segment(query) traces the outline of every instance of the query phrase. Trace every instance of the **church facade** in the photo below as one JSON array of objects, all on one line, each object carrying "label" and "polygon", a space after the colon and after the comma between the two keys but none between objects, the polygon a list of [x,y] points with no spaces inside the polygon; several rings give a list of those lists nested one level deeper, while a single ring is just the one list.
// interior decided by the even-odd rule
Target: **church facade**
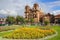
[{"label": "church facade", "polygon": [[25,19],[28,20],[32,18],[33,18],[35,23],[38,23],[40,20],[44,15],[44,13],[41,9],[40,7],[39,9],[39,6],[36,2],[33,6],[33,8],[29,8],[31,7],[27,5],[25,7]]}]

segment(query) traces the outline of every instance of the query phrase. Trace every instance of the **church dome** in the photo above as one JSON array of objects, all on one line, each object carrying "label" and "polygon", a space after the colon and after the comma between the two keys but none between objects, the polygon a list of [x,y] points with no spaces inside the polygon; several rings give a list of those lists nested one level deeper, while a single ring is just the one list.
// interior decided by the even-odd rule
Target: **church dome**
[{"label": "church dome", "polygon": [[39,6],[36,2],[34,5],[34,7]]},{"label": "church dome", "polygon": [[31,6],[27,5],[26,4],[25,9],[30,9],[30,7]]}]

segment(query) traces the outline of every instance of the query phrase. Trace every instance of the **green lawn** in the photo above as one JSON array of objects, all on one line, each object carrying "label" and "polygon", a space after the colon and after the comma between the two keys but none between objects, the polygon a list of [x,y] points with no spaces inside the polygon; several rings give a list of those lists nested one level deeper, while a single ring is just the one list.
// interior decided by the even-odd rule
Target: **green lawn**
[{"label": "green lawn", "polygon": [[47,40],[60,40],[60,26],[53,26],[52,28],[56,30],[58,33],[59,34],[55,37]]},{"label": "green lawn", "polygon": [[1,37],[14,31],[8,31],[6,32],[5,30],[4,32],[0,32],[0,37]]},{"label": "green lawn", "polygon": [[[48,40],[60,40],[60,26],[55,25],[50,27],[58,32],[58,35],[53,38],[47,39]],[[33,25],[32,27],[34,27]],[[45,27],[45,26],[44,25],[44,27]]]}]

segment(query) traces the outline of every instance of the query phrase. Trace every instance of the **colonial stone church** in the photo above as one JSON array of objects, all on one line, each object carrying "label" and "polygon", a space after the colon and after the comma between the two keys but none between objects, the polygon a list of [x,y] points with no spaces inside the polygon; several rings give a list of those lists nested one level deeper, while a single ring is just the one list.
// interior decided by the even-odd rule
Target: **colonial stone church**
[{"label": "colonial stone church", "polygon": [[34,19],[34,22],[38,23],[42,16],[43,18],[44,14],[44,13],[40,7],[39,9],[39,6],[36,2],[33,6],[33,8],[29,8],[31,7],[27,5],[25,7],[25,17],[28,21],[31,17],[32,18]]}]

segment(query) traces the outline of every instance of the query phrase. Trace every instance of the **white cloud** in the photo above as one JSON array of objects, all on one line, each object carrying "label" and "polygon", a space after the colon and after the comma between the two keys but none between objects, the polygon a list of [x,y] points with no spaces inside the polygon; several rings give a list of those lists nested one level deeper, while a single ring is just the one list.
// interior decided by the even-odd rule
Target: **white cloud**
[{"label": "white cloud", "polygon": [[[1,10],[0,11],[1,11],[1,13],[3,13],[3,14],[8,14],[8,13],[6,13],[6,11],[9,12],[9,15],[13,15],[14,14],[15,15],[16,14],[17,15],[18,14],[18,15],[24,15],[24,7],[25,7],[25,5],[29,5],[31,7],[33,6],[33,4],[37,2],[40,6],[44,12],[48,13],[48,12],[52,12],[53,11],[53,7],[55,7],[55,6],[60,6],[60,1],[50,2],[49,3],[43,3],[37,0],[0,0],[0,8]],[[7,9],[9,9],[7,10]],[[10,10],[8,11],[8,10]],[[15,13],[15,12],[17,12]],[[38,2],[37,1],[38,1]],[[55,11],[55,10],[54,11]],[[17,14],[16,13],[17,13]]]},{"label": "white cloud", "polygon": [[54,15],[60,14],[60,10],[56,10],[51,12],[53,13],[51,14],[56,14]]},{"label": "white cloud", "polygon": [[36,0],[2,0],[0,3],[0,9],[2,9],[6,10],[7,9],[12,11],[13,10],[17,12],[19,16],[20,15],[24,15],[24,8],[26,4],[27,6],[27,4],[31,6],[32,6],[33,2],[34,4]]},{"label": "white cloud", "polygon": [[59,6],[60,6],[60,1],[53,1],[55,2],[43,3],[40,5],[44,5],[42,7],[45,12],[48,13],[49,12],[54,14],[58,14],[59,13],[52,13],[54,12],[59,10],[57,8],[57,10],[52,8]]},{"label": "white cloud", "polygon": [[55,1],[54,2],[46,3],[51,6],[48,7],[60,6],[60,1]]},{"label": "white cloud", "polygon": [[5,10],[0,10],[0,14],[8,15],[13,16],[17,16],[17,12],[12,10],[7,10],[9,9]]}]

